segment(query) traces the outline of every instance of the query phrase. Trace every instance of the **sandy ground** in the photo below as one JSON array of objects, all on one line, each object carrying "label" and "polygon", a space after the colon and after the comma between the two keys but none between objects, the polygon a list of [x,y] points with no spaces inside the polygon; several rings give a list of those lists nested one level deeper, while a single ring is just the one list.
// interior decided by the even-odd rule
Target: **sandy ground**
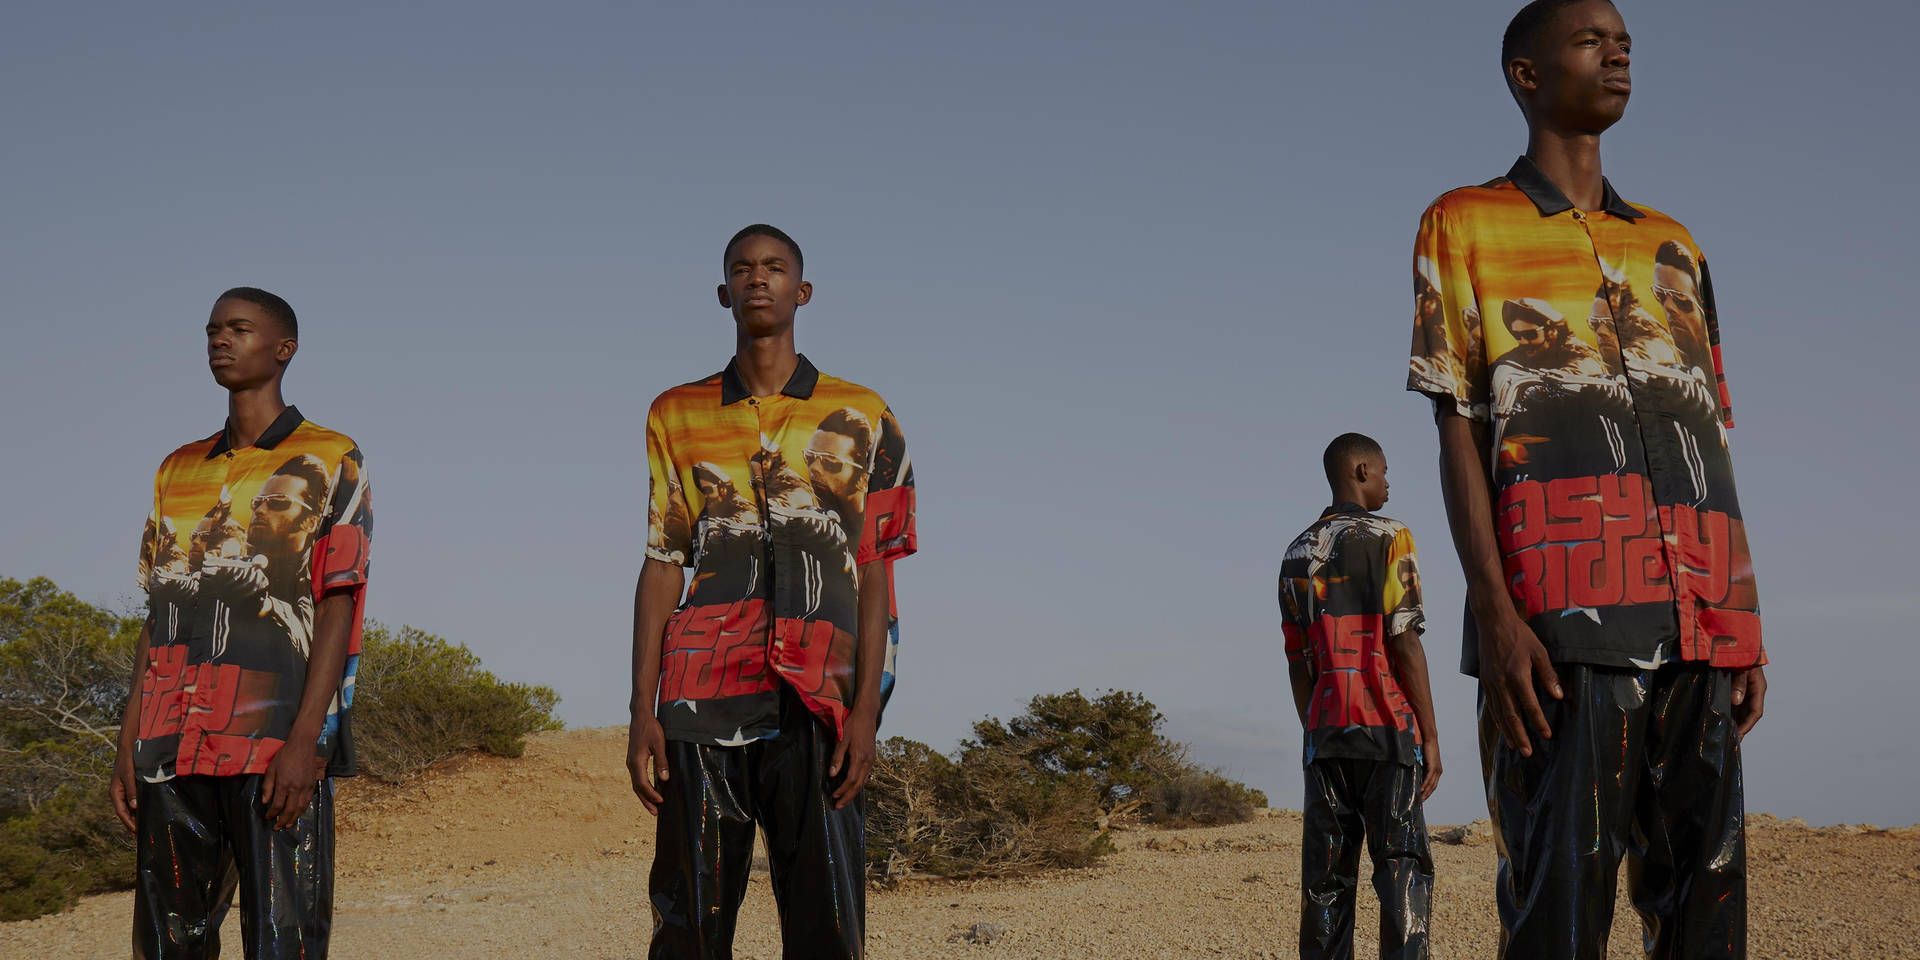
[{"label": "sandy ground", "polygon": [[[353,780],[340,790],[335,958],[522,957],[632,958],[644,956],[649,922],[644,889],[652,852],[653,823],[629,792],[623,765],[624,729],[543,733],[519,760],[478,757],[455,762],[399,789]],[[1133,830],[1118,836],[1119,852],[1097,867],[1016,881],[917,882],[869,895],[869,954],[876,958],[1032,958],[1295,957],[1300,817],[1278,809],[1247,825],[1173,831]],[[1920,958],[1920,829],[1819,828],[1757,815],[1749,823],[1751,956],[1758,958]],[[1432,955],[1438,958],[1489,958],[1497,935],[1492,896],[1493,848],[1483,837],[1436,846],[1437,886]],[[132,896],[114,893],[88,899],[64,914],[0,926],[0,958],[126,958]],[[743,957],[779,956],[772,899],[763,875],[755,878],[742,914],[736,952]],[[1637,921],[1623,897],[1608,956],[1639,957]],[[1357,953],[1372,956],[1375,917],[1363,876]],[[954,939],[976,922],[1002,925],[1006,935],[988,946]],[[230,955],[238,956],[238,932],[229,925]]]}]

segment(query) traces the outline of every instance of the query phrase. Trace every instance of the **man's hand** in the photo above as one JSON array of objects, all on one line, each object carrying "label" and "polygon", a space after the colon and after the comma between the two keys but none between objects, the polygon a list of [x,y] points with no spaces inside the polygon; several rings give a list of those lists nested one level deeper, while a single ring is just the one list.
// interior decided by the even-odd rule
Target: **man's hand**
[{"label": "man's hand", "polygon": [[285,829],[294,825],[310,804],[316,786],[324,770],[324,762],[316,757],[316,738],[293,734],[269,762],[262,785],[261,802],[265,818],[274,829]]},{"label": "man's hand", "polygon": [[1442,776],[1442,762],[1438,742],[1430,740],[1421,746],[1425,763],[1425,771],[1419,798],[1420,802],[1424,804],[1434,792]]},{"label": "man's hand", "polygon": [[650,814],[657,816],[664,798],[657,785],[669,779],[664,733],[657,719],[651,716],[642,716],[630,723],[627,765],[633,790]]},{"label": "man's hand", "polygon": [[110,798],[114,812],[129,833],[137,833],[136,817],[138,802],[138,781],[135,773],[131,750],[123,743],[117,746],[109,787]]},{"label": "man's hand", "polygon": [[1762,717],[1767,684],[1762,665],[1733,671],[1731,698],[1739,734],[1743,738]]},{"label": "man's hand", "polygon": [[844,808],[856,798],[870,776],[875,761],[877,728],[877,711],[856,707],[848,716],[843,724],[842,735],[835,749],[828,776],[839,775],[845,768],[845,776],[841,784],[833,793],[831,798],[835,809]]},{"label": "man's hand", "polygon": [[1533,751],[1528,732],[1532,731],[1542,739],[1550,739],[1552,734],[1535,692],[1536,683],[1555,699],[1562,699],[1563,691],[1547,651],[1529,627],[1514,613],[1496,618],[1479,620],[1480,679],[1487,696],[1486,707],[1507,744],[1529,758]]}]

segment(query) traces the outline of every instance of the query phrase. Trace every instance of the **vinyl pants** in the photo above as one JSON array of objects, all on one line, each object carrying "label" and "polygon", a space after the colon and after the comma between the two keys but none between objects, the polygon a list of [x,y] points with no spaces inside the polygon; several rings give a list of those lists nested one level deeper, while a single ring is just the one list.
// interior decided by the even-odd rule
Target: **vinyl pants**
[{"label": "vinyl pants", "polygon": [[1746,880],[1739,737],[1732,713],[1730,671],[1676,663],[1652,671],[1557,664],[1565,699],[1540,698],[1553,738],[1533,738],[1532,758],[1504,745],[1482,692],[1479,731],[1489,806],[1498,840],[1497,901],[1502,928],[1501,957],[1604,959],[1613,915],[1618,865],[1626,858],[1630,894],[1643,922],[1645,952],[1651,958],[1741,958],[1746,948]]},{"label": "vinyl pants", "polygon": [[1419,795],[1424,768],[1390,761],[1347,758],[1316,758],[1306,768],[1302,873],[1303,890],[1299,946],[1302,960],[1346,960],[1353,956],[1355,896],[1360,849],[1364,838],[1373,866],[1372,883],[1381,905],[1379,939],[1382,958],[1426,959],[1434,871]]},{"label": "vinyl pants", "polygon": [[855,960],[863,955],[865,874],[864,791],[843,809],[832,809],[831,793],[840,780],[826,776],[835,743],[832,735],[785,686],[781,687],[780,734],[734,748],[669,740],[667,747],[669,778],[664,784],[650,888],[655,927],[649,957],[658,960],[731,958],[736,915],[748,884],[756,822],[765,833],[772,890],[778,907],[784,958]]},{"label": "vinyl pants", "polygon": [[331,778],[319,781],[309,805],[292,827],[277,831],[267,823],[260,797],[263,775],[221,777],[194,775],[140,785],[136,815],[137,869],[132,947],[137,960],[212,960],[220,955],[219,929],[237,888],[240,899],[244,956],[250,960],[325,960],[331,922],[334,844]]}]

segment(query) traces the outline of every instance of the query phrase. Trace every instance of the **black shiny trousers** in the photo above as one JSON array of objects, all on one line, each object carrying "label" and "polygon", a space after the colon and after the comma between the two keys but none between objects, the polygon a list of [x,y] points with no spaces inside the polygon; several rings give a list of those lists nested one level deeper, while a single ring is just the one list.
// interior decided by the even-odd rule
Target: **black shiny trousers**
[{"label": "black shiny trousers", "polygon": [[1386,761],[1348,758],[1316,758],[1306,769],[1299,948],[1302,960],[1346,960],[1353,956],[1354,917],[1358,862],[1363,839],[1373,864],[1372,883],[1381,904],[1379,937],[1381,957],[1423,960],[1428,956],[1428,934],[1434,871],[1419,795],[1424,772],[1419,766]]},{"label": "black shiny trousers", "polygon": [[792,692],[781,688],[781,727],[778,736],[734,748],[673,741],[667,743],[669,778],[664,784],[650,888],[655,927],[649,957],[655,960],[731,958],[736,915],[748,884],[756,822],[765,833],[771,883],[779,913],[784,957],[793,960],[824,958],[855,960],[863,955],[865,873],[864,792],[843,809],[832,809],[830,794],[839,781],[826,777],[835,741]]},{"label": "black shiny trousers", "polygon": [[1489,803],[1498,841],[1497,899],[1502,928],[1501,957],[1604,959],[1613,915],[1618,865],[1625,856],[1632,902],[1642,917],[1646,955],[1661,959],[1744,958],[1746,946],[1746,880],[1739,736],[1732,714],[1730,671],[1675,663],[1653,670],[1614,669],[1576,664],[1557,664],[1565,699],[1540,698],[1553,738],[1534,741],[1531,759],[1504,745],[1481,697],[1480,742]]},{"label": "black shiny trousers", "polygon": [[325,960],[331,921],[334,847],[331,779],[321,779],[308,806],[293,827],[278,831],[267,824],[260,799],[262,775],[226,777],[186,776],[140,785],[136,818],[137,869],[132,947],[136,960],[212,960],[220,955],[219,929],[237,888],[240,900],[244,956],[250,960]]}]

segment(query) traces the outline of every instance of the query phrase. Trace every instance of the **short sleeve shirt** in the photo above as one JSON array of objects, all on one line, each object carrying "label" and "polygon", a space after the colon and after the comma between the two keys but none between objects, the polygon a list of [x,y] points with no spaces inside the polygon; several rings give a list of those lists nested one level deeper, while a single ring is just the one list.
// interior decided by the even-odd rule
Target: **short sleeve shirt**
[{"label": "short sleeve shirt", "polygon": [[164,460],[154,479],[153,505],[139,546],[138,583],[149,599],[150,648],[140,683],[140,715],[133,762],[139,776],[154,783],[179,775],[231,776],[262,773],[288,737],[303,695],[318,599],[336,590],[352,591],[353,618],[344,673],[317,746],[330,775],[352,775],[356,768],[350,721],[354,676],[358,662],[372,520],[369,486],[362,454],[351,438],[304,420],[297,408],[288,407],[250,448],[233,449],[226,430],[178,449]]},{"label": "short sleeve shirt", "polygon": [[[1425,213],[1417,235],[1414,261],[1416,312],[1408,388],[1431,396],[1441,408],[1490,425],[1495,524],[1512,602],[1557,661],[1646,669],[1673,658],[1735,669],[1765,662],[1752,562],[1733,477],[1726,433],[1733,423],[1707,261],[1684,226],[1656,210],[1629,205],[1606,184],[1602,210],[1580,212],[1531,161],[1522,156],[1505,178],[1443,194]],[[1477,674],[1477,642],[1469,622],[1462,667]]]},{"label": "short sleeve shirt", "polygon": [[1332,506],[1289,545],[1280,570],[1279,591],[1286,654],[1290,662],[1308,662],[1314,678],[1303,759],[1346,757],[1412,764],[1421,762],[1421,736],[1416,717],[1395,673],[1386,642],[1394,635],[1426,628],[1416,554],[1411,531],[1398,521],[1370,513],[1354,503]]},{"label": "short sleeve shirt", "polygon": [[[778,733],[778,684],[786,684],[837,737],[854,697],[861,565],[893,561],[916,550],[914,478],[898,423],[883,399],[870,389],[821,373],[803,356],[781,393],[766,398],[750,396],[732,363],[721,373],[663,392],[648,410],[647,445],[651,477],[646,556],[693,569],[686,597],[664,627],[657,713],[667,739],[736,746]],[[883,700],[890,695],[899,634],[890,599],[889,637],[881,688]]]}]

